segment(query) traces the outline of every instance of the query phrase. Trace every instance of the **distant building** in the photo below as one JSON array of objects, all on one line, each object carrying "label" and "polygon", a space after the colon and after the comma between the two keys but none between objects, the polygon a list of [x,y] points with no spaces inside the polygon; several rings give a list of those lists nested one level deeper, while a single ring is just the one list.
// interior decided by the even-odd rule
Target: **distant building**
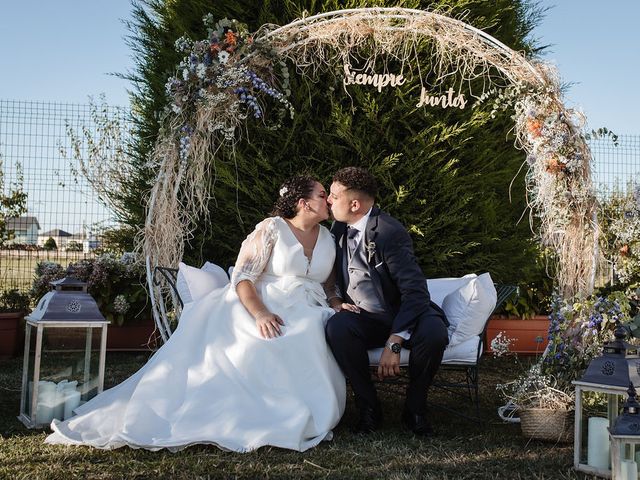
[{"label": "distant building", "polygon": [[24,216],[20,217],[6,217],[6,229],[13,232],[14,238],[5,242],[5,244],[27,244],[36,245],[38,242],[38,233],[40,226],[36,217],[32,216]]},{"label": "distant building", "polygon": [[72,234],[63,230],[59,229],[53,229],[38,235],[38,245],[43,246],[49,238],[52,238],[55,242],[58,250],[63,250],[72,235]]}]

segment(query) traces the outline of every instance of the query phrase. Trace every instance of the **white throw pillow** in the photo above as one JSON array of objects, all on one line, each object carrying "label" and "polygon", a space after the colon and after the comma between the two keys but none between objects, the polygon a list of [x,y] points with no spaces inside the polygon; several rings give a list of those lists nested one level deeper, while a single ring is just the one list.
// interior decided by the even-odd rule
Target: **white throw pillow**
[{"label": "white throw pillow", "polygon": [[226,286],[229,282],[229,278],[222,268],[210,262],[206,262],[201,269],[191,267],[180,261],[176,283],[176,288],[180,297],[185,305],[191,302],[199,299],[213,290],[219,288]]},{"label": "white throw pillow", "polygon": [[445,297],[450,293],[467,284],[472,279],[477,278],[477,274],[471,273],[473,274],[468,274],[462,277],[438,278],[434,279],[427,279],[427,284],[431,300],[439,306],[442,307],[442,303]]},{"label": "white throw pillow", "polygon": [[450,323],[449,331],[450,335],[449,346],[457,345],[481,333],[488,318],[495,307],[497,299],[497,294],[489,273],[486,273],[471,279],[465,285],[450,293],[443,300],[442,307],[445,312]]}]

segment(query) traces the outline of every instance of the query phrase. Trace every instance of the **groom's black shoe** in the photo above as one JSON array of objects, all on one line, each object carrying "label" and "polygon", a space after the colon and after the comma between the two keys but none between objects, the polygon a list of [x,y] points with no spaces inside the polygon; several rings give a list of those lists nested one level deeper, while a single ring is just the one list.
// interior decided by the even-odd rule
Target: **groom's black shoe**
[{"label": "groom's black shoe", "polygon": [[427,419],[425,415],[420,415],[412,413],[409,409],[405,407],[402,416],[402,421],[404,425],[416,435],[424,437],[433,437],[435,433],[430,423]]},{"label": "groom's black shoe", "polygon": [[359,409],[360,417],[358,422],[352,430],[355,434],[369,434],[375,432],[380,426],[382,422],[382,412],[380,406],[376,404],[376,407],[364,406]]}]

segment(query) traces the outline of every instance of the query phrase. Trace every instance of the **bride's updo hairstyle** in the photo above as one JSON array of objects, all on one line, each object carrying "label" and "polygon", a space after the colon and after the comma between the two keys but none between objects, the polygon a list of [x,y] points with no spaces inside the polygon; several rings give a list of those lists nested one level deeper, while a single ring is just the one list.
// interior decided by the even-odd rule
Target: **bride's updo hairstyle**
[{"label": "bride's updo hairstyle", "polygon": [[306,175],[299,175],[285,181],[279,189],[279,196],[274,205],[271,216],[279,216],[283,218],[290,219],[296,216],[297,210],[297,204],[300,199],[309,199],[318,180]]}]

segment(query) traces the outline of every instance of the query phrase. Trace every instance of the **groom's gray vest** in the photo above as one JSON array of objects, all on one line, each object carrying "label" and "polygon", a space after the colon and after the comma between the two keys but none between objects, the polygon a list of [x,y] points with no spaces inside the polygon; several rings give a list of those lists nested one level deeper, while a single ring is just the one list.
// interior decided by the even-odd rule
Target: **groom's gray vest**
[{"label": "groom's gray vest", "polygon": [[379,298],[375,287],[370,277],[365,249],[363,248],[364,238],[364,233],[363,231],[360,241],[355,250],[351,260],[348,259],[348,248],[343,256],[343,271],[345,282],[347,286],[347,295],[355,305],[371,313],[385,313],[385,309],[382,302]]}]

